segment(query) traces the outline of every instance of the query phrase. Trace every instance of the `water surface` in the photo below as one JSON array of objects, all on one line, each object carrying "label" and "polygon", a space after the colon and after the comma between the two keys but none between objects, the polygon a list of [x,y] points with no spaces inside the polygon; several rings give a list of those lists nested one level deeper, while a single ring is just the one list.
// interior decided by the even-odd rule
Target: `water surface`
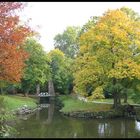
[{"label": "water surface", "polygon": [[17,121],[15,128],[20,132],[14,137],[21,138],[140,138],[140,123],[135,120],[131,119],[81,119],[73,118],[65,116],[62,115],[55,107],[54,103],[51,103],[48,108],[44,108],[33,115],[27,120],[25,120]]}]

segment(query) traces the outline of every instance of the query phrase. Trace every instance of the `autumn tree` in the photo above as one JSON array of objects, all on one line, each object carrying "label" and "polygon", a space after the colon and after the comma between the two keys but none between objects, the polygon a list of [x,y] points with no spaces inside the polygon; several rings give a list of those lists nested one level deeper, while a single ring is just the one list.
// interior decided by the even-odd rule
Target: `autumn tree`
[{"label": "autumn tree", "polygon": [[140,20],[140,15],[136,12],[130,8],[124,7],[123,6],[120,10],[126,13],[128,17],[132,19],[133,20],[137,21]]},{"label": "autumn tree", "polygon": [[[115,10],[109,10],[102,15],[99,19],[95,26],[83,34],[80,39],[80,52],[75,64],[75,70],[74,74],[75,80],[75,90],[78,92],[86,92],[83,94],[87,94],[86,88],[91,89],[89,96],[93,95],[95,90],[98,86],[104,90],[108,85],[111,87],[111,91],[113,95],[114,103],[114,108],[121,104],[120,98],[122,90],[124,90],[125,85],[127,81],[131,83],[136,79],[139,80],[140,78],[140,26],[140,22],[129,17],[126,13],[119,9]],[[128,86],[130,87],[133,85],[131,84]]]},{"label": "autumn tree", "polygon": [[86,32],[91,28],[96,25],[97,20],[98,22],[99,17],[97,16],[94,16],[90,17],[90,18],[87,23],[84,24],[79,32],[78,37],[79,37],[84,33]]},{"label": "autumn tree", "polygon": [[19,2],[0,2],[0,81],[6,81],[15,82],[19,82],[22,76],[23,72],[22,69],[23,71],[24,65],[25,67],[24,61],[27,57],[28,56],[21,46],[21,45],[29,35],[30,33],[31,35],[31,31],[29,27],[25,25],[21,25],[19,20],[19,16],[17,16],[17,12],[14,12],[21,10],[24,6],[24,4]]},{"label": "autumn tree", "polygon": [[[139,93],[140,89],[139,88],[140,84],[138,83],[140,83],[138,79],[136,79],[132,81],[128,81],[128,80],[123,83],[125,83],[125,87],[123,91],[125,91],[124,97],[124,101],[126,104],[127,100],[127,96],[126,92],[128,92],[128,94],[134,101],[139,103],[140,102],[139,99],[140,94]],[[132,19],[132,20],[139,21],[140,23],[140,15],[132,9],[126,7],[122,7],[120,10],[126,13],[128,17]]]}]

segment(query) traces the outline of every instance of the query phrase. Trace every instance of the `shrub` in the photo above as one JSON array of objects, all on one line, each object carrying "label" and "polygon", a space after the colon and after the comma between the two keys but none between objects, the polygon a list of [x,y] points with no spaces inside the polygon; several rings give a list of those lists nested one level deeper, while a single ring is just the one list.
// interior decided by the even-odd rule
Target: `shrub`
[{"label": "shrub", "polygon": [[93,91],[91,96],[88,97],[89,100],[98,99],[104,99],[105,98],[103,94],[103,88],[100,86],[98,87]]}]

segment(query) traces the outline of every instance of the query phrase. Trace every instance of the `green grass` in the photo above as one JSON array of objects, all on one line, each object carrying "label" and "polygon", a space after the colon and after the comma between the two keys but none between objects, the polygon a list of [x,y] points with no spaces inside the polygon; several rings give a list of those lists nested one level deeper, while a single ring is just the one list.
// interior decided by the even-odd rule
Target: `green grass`
[{"label": "green grass", "polygon": [[[97,99],[93,100],[95,101],[95,103],[93,102],[84,102],[76,99],[71,96],[61,95],[60,97],[59,95],[59,99],[64,105],[64,106],[61,110],[62,112],[66,112],[81,111],[89,111],[93,112],[92,111],[96,112],[101,111],[106,111],[111,110],[112,106],[113,102],[113,99]],[[131,104],[135,104],[135,103],[132,99],[128,99],[128,103]],[[123,103],[123,98],[121,101],[122,105]],[[97,102],[101,102],[104,104],[98,103],[96,103]],[[112,103],[112,104],[108,104],[108,103]]]},{"label": "green grass", "polygon": [[37,106],[36,101],[37,100],[27,97],[23,97],[12,95],[2,95],[4,96],[0,95],[0,97],[4,97],[4,106],[7,111],[10,111],[15,110],[21,107],[26,104],[28,107],[35,108]]},{"label": "green grass", "polygon": [[[94,99],[94,101],[101,102],[105,102],[114,104],[113,103],[113,99]],[[132,99],[128,99],[128,103],[131,104],[135,104],[135,103]],[[123,104],[124,100],[125,99],[121,99],[121,103]]]},{"label": "green grass", "polygon": [[93,112],[103,111],[107,111],[111,109],[112,105],[110,104],[105,104],[95,103],[89,102],[85,102],[75,99],[70,96],[68,96],[62,95],[64,96],[59,96],[59,100],[64,104],[64,106],[61,110],[62,112],[66,112],[81,111],[87,111],[91,112],[95,111]]}]

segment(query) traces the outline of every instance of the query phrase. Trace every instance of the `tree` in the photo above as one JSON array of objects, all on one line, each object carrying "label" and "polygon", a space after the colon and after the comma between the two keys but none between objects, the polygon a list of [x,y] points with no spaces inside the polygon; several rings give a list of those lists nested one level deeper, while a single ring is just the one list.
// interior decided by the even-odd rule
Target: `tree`
[{"label": "tree", "polygon": [[42,46],[35,40],[30,38],[30,39],[27,40],[24,45],[24,49],[29,53],[29,57],[27,61],[26,59],[26,66],[24,70],[24,75],[22,81],[22,87],[27,91],[24,91],[28,94],[31,88],[34,88],[36,85],[36,93],[38,94],[40,91],[40,85],[42,85],[46,82],[47,82],[50,76],[49,60],[45,51],[44,51]]},{"label": "tree", "polygon": [[20,25],[19,22],[19,18],[16,14],[18,13],[14,11],[22,9],[24,7],[23,3],[15,2],[0,2],[0,47],[0,80],[2,81],[19,82],[22,76],[23,72],[24,65],[24,61],[27,59],[28,55],[23,49],[21,46],[21,45],[30,34],[31,36],[31,31],[29,27],[25,25]]},{"label": "tree", "polygon": [[90,17],[90,18],[87,23],[83,25],[80,31],[78,36],[80,37],[82,34],[86,32],[90,29],[95,26],[99,18],[98,16],[94,16]]},{"label": "tree", "polygon": [[139,101],[140,97],[140,80],[136,79],[135,79],[131,85],[132,85],[130,89],[129,87],[129,94],[131,95],[129,95],[131,98],[131,100],[132,98],[135,103],[140,103],[140,99]]},{"label": "tree", "polygon": [[120,10],[126,13],[128,17],[132,19],[133,20],[137,21],[140,20],[140,15],[136,12],[131,9],[126,7],[122,7]]},{"label": "tree", "polygon": [[[93,90],[100,86],[104,89],[109,85],[111,87],[114,101],[114,107],[116,108],[120,103],[120,95],[122,88],[123,81],[129,81],[133,82],[134,79],[140,79],[140,54],[140,25],[139,21],[137,21],[129,17],[126,13],[119,9],[115,10],[109,10],[102,15],[99,19],[95,26],[83,34],[80,39],[80,52],[76,62],[75,74],[75,90],[79,92],[85,91],[85,86],[82,90],[82,85],[90,85],[93,89]],[[78,63],[78,59],[81,61]]]},{"label": "tree", "polygon": [[52,80],[54,85],[55,91],[60,93],[63,94],[68,94],[69,92],[69,88],[71,80],[71,73],[70,69],[71,63],[71,59],[66,57],[65,56],[63,52],[58,49],[53,49],[55,50],[50,51],[49,54],[48,54],[51,61],[50,65],[51,69],[51,80]]},{"label": "tree", "polygon": [[54,38],[54,43],[55,41],[54,45],[56,49],[57,48],[61,50],[65,55],[71,58],[74,58],[76,55],[79,49],[77,39],[79,31],[80,33],[80,28],[78,27],[71,26],[73,27],[67,27],[65,31],[61,34],[57,34]]}]

